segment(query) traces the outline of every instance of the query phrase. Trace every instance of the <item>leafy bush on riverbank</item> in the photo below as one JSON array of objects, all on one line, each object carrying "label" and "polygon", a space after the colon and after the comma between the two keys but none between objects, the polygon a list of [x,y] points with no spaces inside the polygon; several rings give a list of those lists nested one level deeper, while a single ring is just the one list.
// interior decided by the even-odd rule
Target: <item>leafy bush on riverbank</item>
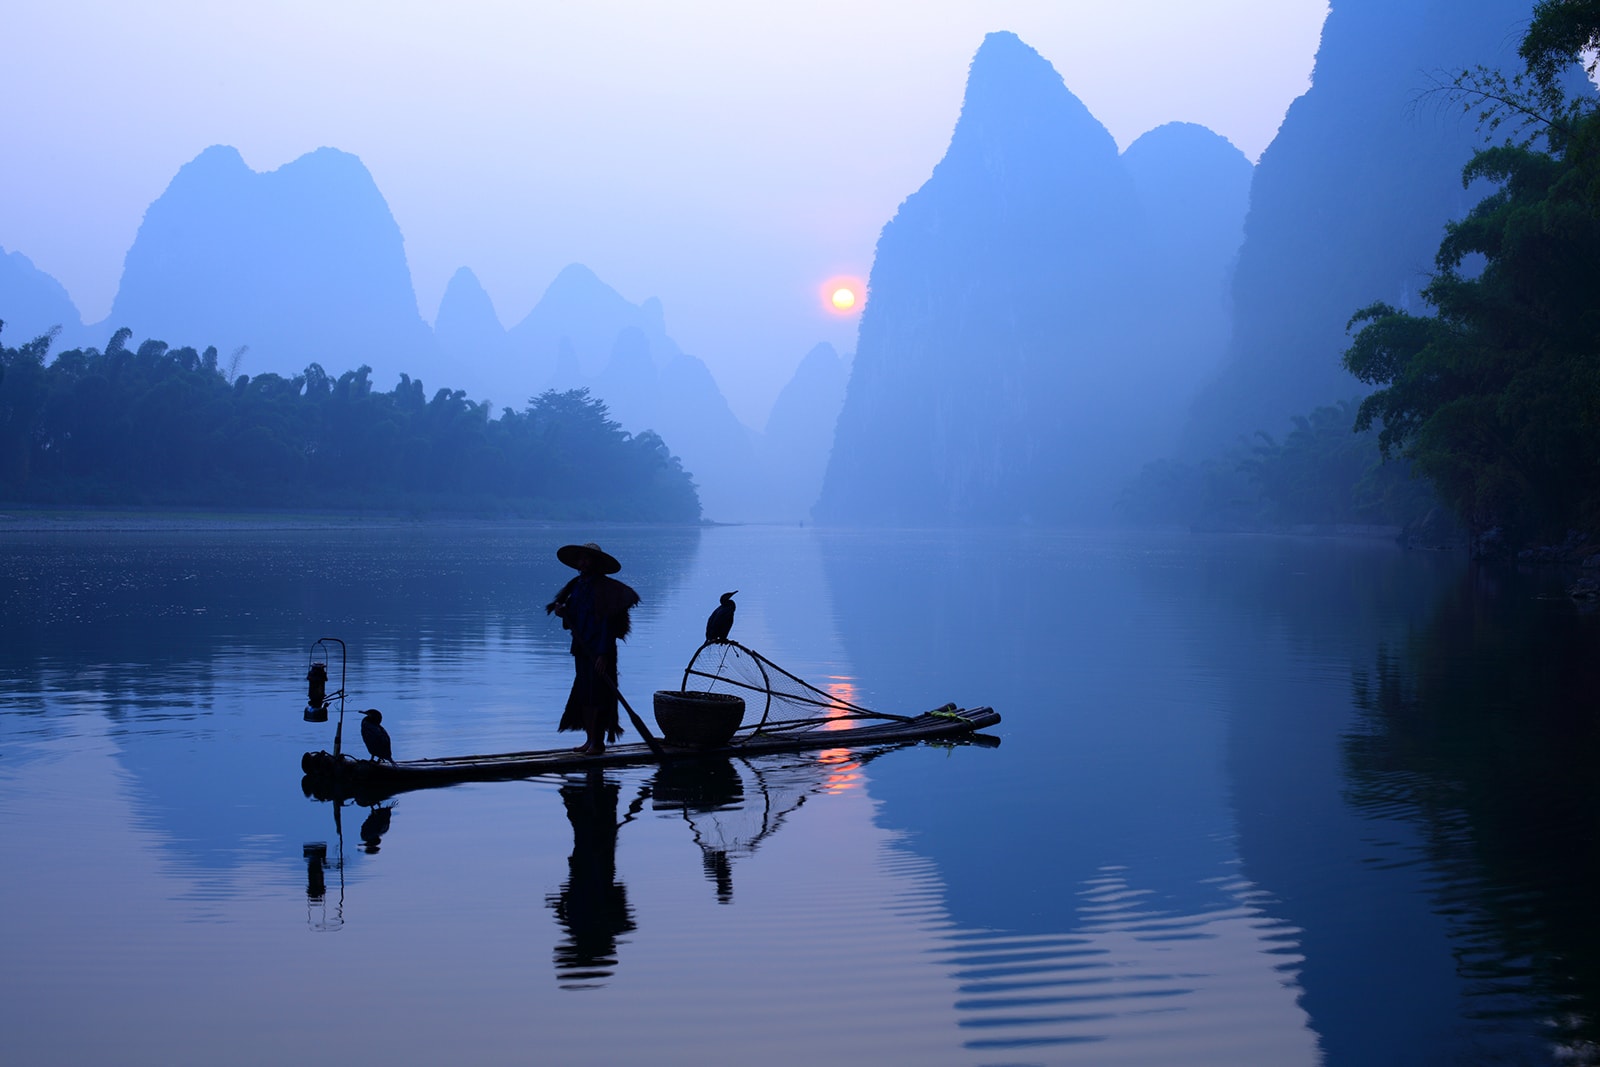
[{"label": "leafy bush on riverbank", "polygon": [[605,403],[582,390],[544,393],[519,412],[505,408],[498,417],[460,391],[441,389],[428,399],[422,383],[403,375],[391,392],[374,392],[368,366],[332,378],[315,362],[290,380],[271,373],[228,380],[214,350],[174,349],[155,339],[128,350],[130,331],[122,329],[104,349],[66,350],[47,363],[50,335],[0,351],[0,500],[12,503],[347,508],[489,512],[542,518],[698,522],[701,507],[691,478],[655,433],[628,434],[609,418]]}]

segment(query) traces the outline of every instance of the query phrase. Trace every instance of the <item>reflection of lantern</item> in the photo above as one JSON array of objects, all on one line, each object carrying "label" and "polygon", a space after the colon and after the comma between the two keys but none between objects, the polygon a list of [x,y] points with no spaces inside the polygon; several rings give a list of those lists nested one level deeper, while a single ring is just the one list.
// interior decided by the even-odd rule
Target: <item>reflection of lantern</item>
[{"label": "reflection of lantern", "polygon": [[307,864],[307,885],[306,894],[309,903],[320,904],[326,896],[326,883],[324,873],[327,863],[327,846],[325,842],[316,842],[303,845],[303,856]]},{"label": "reflection of lantern", "polygon": [[304,722],[328,722],[328,716],[326,686],[328,678],[326,664],[321,662],[313,662],[307,671],[308,693],[307,703],[304,713]]},{"label": "reflection of lantern", "polygon": [[[314,931],[336,931],[344,925],[343,909],[344,905],[343,840],[340,813],[341,802],[334,802],[335,828],[338,839],[338,857],[330,863],[328,843],[323,841],[304,843],[303,856],[306,865],[306,897],[308,913],[308,923]],[[330,902],[325,872],[331,869],[338,871],[338,891],[336,899]]]}]

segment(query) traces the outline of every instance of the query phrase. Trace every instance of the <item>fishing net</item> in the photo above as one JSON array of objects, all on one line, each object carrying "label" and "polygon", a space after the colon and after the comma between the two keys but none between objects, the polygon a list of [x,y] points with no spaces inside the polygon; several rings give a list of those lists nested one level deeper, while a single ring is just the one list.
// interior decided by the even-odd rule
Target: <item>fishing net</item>
[{"label": "fishing net", "polygon": [[[681,689],[743,696],[747,708],[745,728],[764,733],[806,729],[856,719],[901,720],[905,717],[874,711],[850,701],[836,686],[834,692],[809,683],[755,651],[733,641],[708,641],[697,650],[685,670]],[[759,711],[759,720],[751,726],[752,713]]]}]

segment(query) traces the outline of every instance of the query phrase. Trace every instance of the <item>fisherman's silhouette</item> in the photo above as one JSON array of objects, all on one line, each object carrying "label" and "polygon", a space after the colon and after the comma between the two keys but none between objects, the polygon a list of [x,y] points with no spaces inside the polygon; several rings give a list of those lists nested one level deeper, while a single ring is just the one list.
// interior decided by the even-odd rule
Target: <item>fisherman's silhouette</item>
[{"label": "fisherman's silhouette", "polygon": [[382,713],[377,709],[368,709],[363,714],[360,730],[362,740],[374,760],[393,763],[391,738],[382,724]]},{"label": "fisherman's silhouette", "polygon": [[590,770],[582,781],[569,781],[559,789],[573,832],[574,842],[569,861],[569,877],[558,893],[546,898],[567,938],[554,948],[555,971],[564,988],[594,988],[611,975],[617,965],[617,937],[635,929],[625,887],[616,879],[615,852],[619,827],[617,812],[620,784],[606,781],[600,770]]},{"label": "fisherman's silhouette", "polygon": [[721,595],[719,605],[709,616],[706,624],[705,639],[709,642],[720,642],[728,640],[737,607],[732,598],[739,591],[735,590]]}]

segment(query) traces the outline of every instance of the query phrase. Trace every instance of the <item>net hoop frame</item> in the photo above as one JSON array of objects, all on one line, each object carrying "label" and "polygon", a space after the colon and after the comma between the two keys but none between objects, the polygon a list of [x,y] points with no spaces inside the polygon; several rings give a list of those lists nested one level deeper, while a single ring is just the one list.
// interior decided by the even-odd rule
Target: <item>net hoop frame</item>
[{"label": "net hoop frame", "polygon": [[[740,732],[755,734],[768,730],[809,728],[852,719],[870,719],[906,721],[908,717],[879,712],[842,699],[807,682],[754,650],[735,641],[725,639],[706,641],[697,649],[684,669],[680,690],[689,692],[689,678],[694,677],[704,678],[727,687],[742,689],[764,695],[761,718],[753,727],[741,725]],[[760,673],[763,685],[759,686],[722,673],[723,658],[714,672],[699,666],[702,656],[713,649],[734,650],[750,658]],[[804,693],[784,692],[780,698],[788,702],[806,704],[837,713],[820,715],[814,718],[772,721],[770,717],[774,690],[772,680],[774,675],[779,675],[801,689]]]}]

